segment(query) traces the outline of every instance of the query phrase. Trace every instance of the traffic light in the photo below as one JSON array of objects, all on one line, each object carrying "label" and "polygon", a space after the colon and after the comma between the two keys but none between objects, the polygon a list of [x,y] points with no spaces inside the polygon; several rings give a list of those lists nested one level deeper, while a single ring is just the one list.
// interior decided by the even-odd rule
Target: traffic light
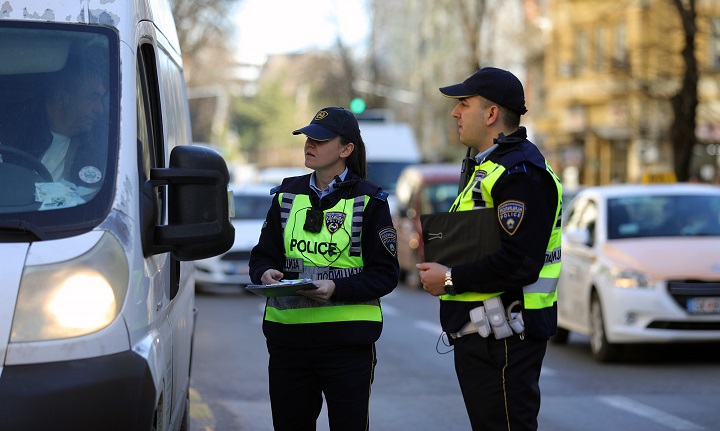
[{"label": "traffic light", "polygon": [[350,103],[349,108],[350,106],[350,111],[354,114],[360,114],[364,112],[366,108],[366,104],[364,100],[361,98],[354,98]]}]

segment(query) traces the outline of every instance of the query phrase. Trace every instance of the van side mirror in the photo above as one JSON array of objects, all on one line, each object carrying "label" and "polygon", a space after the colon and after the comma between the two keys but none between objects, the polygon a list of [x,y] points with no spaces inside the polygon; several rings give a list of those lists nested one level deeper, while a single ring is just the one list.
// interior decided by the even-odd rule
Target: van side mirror
[{"label": "van side mirror", "polygon": [[153,220],[153,226],[144,225],[143,248],[146,255],[153,255],[170,251],[177,260],[184,261],[202,259],[220,254],[228,250],[233,244],[235,232],[230,221],[228,191],[229,175],[226,163],[220,154],[210,149],[197,146],[177,146],[172,151],[168,168],[152,168],[150,178],[143,187],[144,195],[152,197],[152,188],[167,185],[168,225],[154,225],[154,216],[145,212],[155,212],[155,205],[143,205],[143,220]]}]

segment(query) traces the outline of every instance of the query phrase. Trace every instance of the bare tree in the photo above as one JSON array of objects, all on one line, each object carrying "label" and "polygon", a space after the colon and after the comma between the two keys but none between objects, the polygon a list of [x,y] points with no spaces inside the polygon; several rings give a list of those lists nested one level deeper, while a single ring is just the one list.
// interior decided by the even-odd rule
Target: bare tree
[{"label": "bare tree", "polygon": [[462,0],[458,2],[463,26],[463,36],[469,48],[470,54],[470,70],[481,69],[481,60],[480,46],[482,46],[481,35],[481,27],[482,21],[485,15],[486,4],[485,0]]},{"label": "bare tree", "polygon": [[172,9],[183,54],[189,58],[195,57],[199,51],[207,47],[226,44],[232,31],[231,11],[240,0],[172,0]]},{"label": "bare tree", "polygon": [[674,119],[670,129],[670,139],[674,154],[674,167],[676,176],[679,181],[686,181],[689,177],[689,169],[693,146],[695,144],[696,110],[698,103],[698,83],[699,79],[698,62],[695,56],[695,39],[697,32],[696,20],[697,16],[696,9],[696,0],[671,0],[678,12],[682,24],[684,39],[684,47],[682,51],[682,56],[685,68],[680,89],[671,99],[671,103],[674,115]]},{"label": "bare tree", "polygon": [[227,94],[227,86],[231,83],[236,65],[234,60],[232,43],[234,32],[233,23],[231,19],[232,11],[241,0],[172,0],[172,10],[182,51],[186,78],[189,89],[191,114],[194,140],[206,142],[216,140],[224,127],[225,120],[217,121],[225,117],[224,98]]}]

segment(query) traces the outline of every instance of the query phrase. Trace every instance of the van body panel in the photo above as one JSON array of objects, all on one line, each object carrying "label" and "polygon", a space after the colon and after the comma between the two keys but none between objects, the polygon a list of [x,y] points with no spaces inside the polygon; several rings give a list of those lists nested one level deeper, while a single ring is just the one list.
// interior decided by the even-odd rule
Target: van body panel
[{"label": "van body panel", "polygon": [[367,170],[367,179],[376,184],[389,193],[388,202],[392,215],[397,211],[397,202],[395,196],[395,189],[401,171],[406,167],[420,163],[422,159],[422,155],[418,146],[412,127],[406,123],[366,121],[360,120],[359,124],[362,138],[366,148]]},{"label": "van body panel", "polygon": [[[17,298],[17,289],[13,288],[8,288],[5,286],[19,286],[26,256],[30,244],[24,243],[7,243],[5,244],[0,244],[0,275],[0,360],[4,359],[6,355],[12,324],[15,306]],[[0,362],[0,377],[2,376],[3,366],[4,362]]]},{"label": "van body panel", "polygon": [[84,336],[75,338],[34,342],[9,343],[5,363],[7,367],[15,365],[30,364],[36,364],[50,362],[75,360],[96,357],[118,353],[129,350],[128,335],[124,319],[118,317],[110,325],[97,332]]},{"label": "van body panel", "polygon": [[388,162],[399,161],[406,162],[410,164],[419,163],[422,157],[415,138],[414,133],[410,125],[405,123],[386,123],[364,122],[360,121],[361,134],[363,141],[366,145],[368,163],[377,162]]},{"label": "van body panel", "polygon": [[[155,429],[174,430],[186,425],[192,349],[196,315],[192,260],[226,252],[235,235],[228,215],[228,168],[217,152],[191,146],[190,118],[178,39],[169,0],[7,0],[0,5],[0,83],[4,97],[0,102],[0,305],[0,423],[13,429],[132,430]],[[94,63],[105,88],[96,111],[102,112],[93,125],[92,150],[104,157],[78,166],[77,177],[91,185],[55,178],[59,171],[44,173],[47,154],[25,156],[34,140],[23,139],[32,128],[13,120],[46,107],[48,89],[54,88],[62,73],[83,76]],[[55,293],[82,287],[73,275],[99,275],[63,304],[63,313],[77,305],[81,319],[99,294],[115,295],[102,321],[79,335],[66,336],[73,332],[43,332],[56,311]],[[102,268],[93,267],[94,262],[114,262]],[[68,133],[71,149],[78,142]],[[24,326],[17,336],[12,325]],[[43,307],[32,307],[38,296]],[[14,189],[1,182],[19,183]],[[59,141],[53,130],[52,145]]]},{"label": "van body panel", "polygon": [[[103,235],[103,231],[93,231],[73,237],[61,239],[35,242],[30,245],[25,264],[29,266],[50,264],[72,259],[85,253],[95,246]],[[62,249],[62,253],[57,252]]]},{"label": "van body panel", "polygon": [[0,415],[3,419],[3,429],[16,430],[106,430],[111,431],[148,430],[152,419],[157,392],[146,361],[134,352],[126,351],[120,353],[79,360],[23,365],[8,367],[0,380]]}]

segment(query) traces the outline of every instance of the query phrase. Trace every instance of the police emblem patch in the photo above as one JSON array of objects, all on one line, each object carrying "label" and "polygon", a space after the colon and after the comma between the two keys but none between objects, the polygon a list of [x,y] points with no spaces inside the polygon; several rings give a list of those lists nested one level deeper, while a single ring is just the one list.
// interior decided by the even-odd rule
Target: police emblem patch
[{"label": "police emblem patch", "polygon": [[316,115],[314,119],[317,120],[321,120],[325,118],[329,115],[327,111],[321,110]]},{"label": "police emblem patch", "polygon": [[487,172],[483,170],[480,170],[475,173],[475,178],[474,176],[475,181],[481,181],[487,176]]},{"label": "police emblem patch", "polygon": [[497,213],[499,222],[503,229],[510,235],[514,235],[515,234],[524,216],[525,203],[518,201],[505,201],[497,207]]},{"label": "police emblem patch", "polygon": [[384,246],[392,256],[396,256],[397,250],[397,234],[395,229],[391,227],[387,227],[382,229],[378,233],[379,237],[381,241]]},{"label": "police emblem patch", "polygon": [[332,235],[339,230],[342,226],[346,218],[346,214],[342,212],[327,212],[325,216],[325,223],[328,230]]}]

